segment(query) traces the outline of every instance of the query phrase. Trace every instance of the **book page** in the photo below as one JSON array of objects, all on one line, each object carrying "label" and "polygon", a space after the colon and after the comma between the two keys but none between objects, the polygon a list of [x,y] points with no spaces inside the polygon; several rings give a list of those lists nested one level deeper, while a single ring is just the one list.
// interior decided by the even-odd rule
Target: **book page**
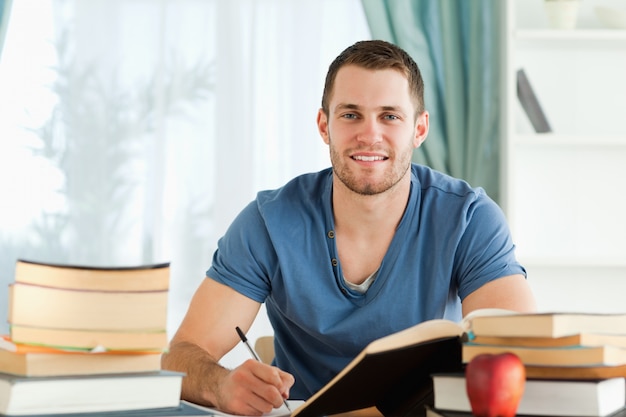
[{"label": "book page", "polygon": [[[212,412],[215,416],[234,417],[247,417],[245,416],[231,414],[224,412],[212,407],[207,407],[185,401],[182,402],[189,404],[194,407],[204,410]],[[268,413],[263,414],[262,417],[287,417],[292,414],[283,406],[275,409]],[[289,406],[293,411],[305,402],[301,400],[287,400]]]},{"label": "book page", "polygon": [[420,323],[414,326],[374,341],[369,344],[364,351],[366,353],[374,353],[402,347],[446,337],[457,336],[462,336],[463,330],[461,325],[452,321],[443,319],[436,319]]},{"label": "book page", "polygon": [[434,319],[419,323],[406,329],[371,342],[364,350],[367,353],[374,353],[401,347],[445,337],[456,336],[460,336],[464,333],[469,331],[471,326],[471,321],[474,317],[483,316],[497,316],[519,314],[510,310],[495,308],[485,308],[473,311],[466,316],[460,323],[456,323],[450,320],[444,319]]}]

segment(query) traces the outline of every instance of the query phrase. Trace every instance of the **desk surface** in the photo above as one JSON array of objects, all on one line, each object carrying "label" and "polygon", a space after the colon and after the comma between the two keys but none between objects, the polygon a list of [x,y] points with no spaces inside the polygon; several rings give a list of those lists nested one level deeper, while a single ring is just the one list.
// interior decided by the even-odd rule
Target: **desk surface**
[{"label": "desk surface", "polygon": [[378,410],[378,409],[374,407],[370,407],[365,409],[353,411],[350,412],[333,415],[333,417],[382,417],[382,415]]}]

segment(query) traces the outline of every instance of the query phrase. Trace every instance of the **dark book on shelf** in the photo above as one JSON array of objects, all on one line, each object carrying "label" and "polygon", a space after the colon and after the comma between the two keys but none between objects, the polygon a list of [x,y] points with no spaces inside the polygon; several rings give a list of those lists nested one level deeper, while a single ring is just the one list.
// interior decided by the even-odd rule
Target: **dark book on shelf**
[{"label": "dark book on shelf", "polygon": [[522,106],[534,128],[537,133],[545,133],[552,132],[552,129],[534,91],[526,74],[522,68],[517,71],[517,96]]}]

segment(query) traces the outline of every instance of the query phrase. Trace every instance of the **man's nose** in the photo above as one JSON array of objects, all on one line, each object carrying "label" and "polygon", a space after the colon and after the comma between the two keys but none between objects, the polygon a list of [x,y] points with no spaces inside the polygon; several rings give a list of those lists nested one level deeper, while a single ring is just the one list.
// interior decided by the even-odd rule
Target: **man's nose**
[{"label": "man's nose", "polygon": [[382,128],[380,121],[375,118],[365,118],[361,124],[360,130],[357,137],[357,140],[362,143],[368,145],[372,145],[376,143],[381,142],[383,137]]}]

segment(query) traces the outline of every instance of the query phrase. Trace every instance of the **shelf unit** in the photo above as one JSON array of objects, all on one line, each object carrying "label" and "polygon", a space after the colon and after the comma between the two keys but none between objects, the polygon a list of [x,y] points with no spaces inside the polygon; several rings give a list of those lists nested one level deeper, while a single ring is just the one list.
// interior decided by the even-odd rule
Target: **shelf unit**
[{"label": "shelf unit", "polygon": [[[582,0],[577,28],[570,30],[549,29],[543,6],[543,0],[507,0],[504,54],[506,99],[502,153],[503,195],[502,205],[508,217],[520,260],[526,265],[545,267],[605,267],[626,268],[626,29],[610,29],[603,27],[594,14],[594,7],[607,2],[600,0]],[[552,133],[535,133],[517,98],[515,73],[520,68],[524,69],[552,128]]]}]

